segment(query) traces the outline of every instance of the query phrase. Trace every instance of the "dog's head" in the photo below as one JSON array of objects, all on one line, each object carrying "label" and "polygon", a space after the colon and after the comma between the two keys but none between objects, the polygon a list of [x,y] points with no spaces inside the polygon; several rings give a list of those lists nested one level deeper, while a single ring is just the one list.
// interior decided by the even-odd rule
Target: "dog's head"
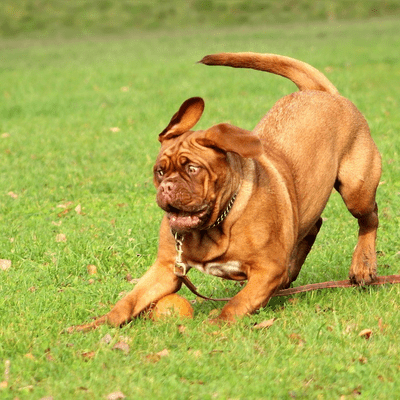
[{"label": "dog's head", "polygon": [[204,109],[204,101],[196,96],[185,101],[158,138],[162,145],[154,169],[154,183],[157,189],[157,203],[167,214],[170,226],[173,231],[181,233],[194,229],[206,229],[214,223],[223,209],[237,190],[239,185],[238,170],[238,157],[251,158],[257,158],[262,152],[262,146],[258,136],[249,131],[227,124],[218,124],[206,130],[194,131],[189,130],[199,121]]}]

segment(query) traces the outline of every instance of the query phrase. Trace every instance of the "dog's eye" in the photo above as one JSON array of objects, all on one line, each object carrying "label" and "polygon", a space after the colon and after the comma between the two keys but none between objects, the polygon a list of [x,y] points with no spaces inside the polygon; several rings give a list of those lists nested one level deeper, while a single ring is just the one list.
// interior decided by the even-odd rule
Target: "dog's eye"
[{"label": "dog's eye", "polygon": [[158,176],[159,177],[163,177],[164,173],[163,169],[160,168],[156,170],[156,172]]},{"label": "dog's eye", "polygon": [[190,165],[190,163],[187,167],[187,172],[190,174],[195,174],[199,171],[200,167],[194,165]]}]

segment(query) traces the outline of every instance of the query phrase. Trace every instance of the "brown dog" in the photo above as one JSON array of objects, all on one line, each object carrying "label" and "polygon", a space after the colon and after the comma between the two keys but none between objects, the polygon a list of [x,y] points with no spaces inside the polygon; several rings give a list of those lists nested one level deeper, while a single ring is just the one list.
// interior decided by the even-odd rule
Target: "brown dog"
[{"label": "brown dog", "polygon": [[89,324],[78,326],[78,330],[90,329],[106,322],[118,326],[132,319],[162,297],[180,289],[181,281],[178,276],[193,267],[207,273],[228,279],[248,281],[246,286],[224,306],[218,318],[229,322],[265,306],[275,291],[289,286],[296,278],[322,224],[321,214],[334,187],[340,193],[348,209],[359,222],[359,237],[353,256],[349,276],[352,281],[361,285],[371,283],[376,277],[376,263],[375,244],[378,219],[375,195],[381,172],[380,155],[371,137],[367,123],[362,115],[350,101],[339,95],[337,89],[318,71],[305,63],[286,57],[269,54],[243,53],[227,53],[207,56],[200,62],[204,64],[256,69],[281,75],[292,80],[300,90],[279,100],[252,132],[227,124],[219,124],[203,131],[191,131],[203,113],[204,103],[201,98],[192,98],[184,102],[159,137],[161,149],[154,168],[154,182],[157,189],[157,203],[165,212],[161,227],[158,255],[154,264],[129,294],[118,302],[109,313]]}]

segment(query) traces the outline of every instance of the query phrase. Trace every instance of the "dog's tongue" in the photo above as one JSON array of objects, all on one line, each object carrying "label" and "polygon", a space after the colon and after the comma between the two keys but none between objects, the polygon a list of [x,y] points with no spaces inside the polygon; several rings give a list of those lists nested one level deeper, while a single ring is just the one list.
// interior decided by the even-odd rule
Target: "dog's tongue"
[{"label": "dog's tongue", "polygon": [[197,215],[181,213],[168,213],[167,215],[171,229],[172,229],[179,232],[188,230],[192,229],[196,227],[201,223],[200,219]]}]

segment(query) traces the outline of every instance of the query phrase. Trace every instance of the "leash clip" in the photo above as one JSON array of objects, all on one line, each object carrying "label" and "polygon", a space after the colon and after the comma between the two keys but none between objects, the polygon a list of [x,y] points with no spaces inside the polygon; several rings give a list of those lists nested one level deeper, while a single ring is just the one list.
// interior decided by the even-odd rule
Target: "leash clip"
[{"label": "leash clip", "polygon": [[187,272],[187,266],[185,263],[176,261],[174,267],[174,274],[179,277],[183,277],[186,276]]},{"label": "leash clip", "polygon": [[176,252],[177,250],[177,254],[174,267],[174,274],[179,277],[183,277],[187,275],[188,268],[187,265],[182,260],[183,249],[182,248],[184,237],[184,236],[176,232],[174,233]]},{"label": "leash clip", "polygon": [[175,246],[177,253],[174,266],[174,273],[189,289],[191,291],[197,296],[206,300],[221,301],[229,301],[231,298],[224,298],[218,299],[207,297],[203,295],[198,292],[196,287],[190,280],[187,275],[188,270],[190,267],[185,263],[182,260],[183,249],[182,248],[184,237],[183,235],[172,231],[175,241]]}]

